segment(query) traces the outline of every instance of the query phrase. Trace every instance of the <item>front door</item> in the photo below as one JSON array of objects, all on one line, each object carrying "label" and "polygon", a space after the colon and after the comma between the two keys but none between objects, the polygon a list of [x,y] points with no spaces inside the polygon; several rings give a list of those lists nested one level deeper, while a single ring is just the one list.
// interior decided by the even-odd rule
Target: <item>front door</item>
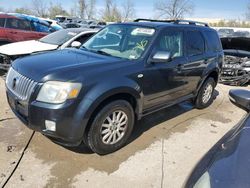
[{"label": "front door", "polygon": [[187,83],[185,79],[185,75],[182,71],[182,67],[186,64],[187,60],[183,53],[183,32],[176,30],[170,30],[162,31],[159,37],[156,41],[154,45],[154,49],[152,51],[152,56],[157,52],[162,51],[171,52],[171,59],[167,62],[162,63],[158,63],[148,62],[146,66],[145,70],[143,74],[143,81],[144,103],[144,108],[147,109],[173,101],[187,94],[184,88],[185,88]]}]

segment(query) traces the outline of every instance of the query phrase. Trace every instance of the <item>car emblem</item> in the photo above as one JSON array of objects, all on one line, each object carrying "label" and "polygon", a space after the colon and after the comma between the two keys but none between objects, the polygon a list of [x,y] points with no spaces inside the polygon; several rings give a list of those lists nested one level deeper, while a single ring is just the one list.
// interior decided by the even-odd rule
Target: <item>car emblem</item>
[{"label": "car emblem", "polygon": [[12,86],[12,88],[14,91],[19,82],[19,78],[17,77],[13,79]]}]

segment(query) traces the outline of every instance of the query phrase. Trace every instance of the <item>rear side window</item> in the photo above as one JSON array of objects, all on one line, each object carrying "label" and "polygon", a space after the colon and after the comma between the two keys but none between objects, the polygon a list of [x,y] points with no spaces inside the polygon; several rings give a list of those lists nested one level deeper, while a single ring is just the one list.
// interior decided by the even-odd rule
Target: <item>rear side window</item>
[{"label": "rear side window", "polygon": [[17,29],[19,29],[19,20],[15,18],[8,18],[6,24],[6,28]]},{"label": "rear side window", "polygon": [[77,38],[77,39],[74,40],[77,41],[83,44],[85,42],[94,34],[92,33],[88,33],[90,34],[86,34],[82,36]]},{"label": "rear side window", "polygon": [[5,23],[5,18],[0,18],[0,27],[4,27]]},{"label": "rear side window", "polygon": [[203,37],[201,33],[202,32],[196,31],[188,31],[187,34],[187,50],[188,56],[192,56],[201,55],[204,53],[205,49],[205,42]]},{"label": "rear side window", "polygon": [[27,30],[30,31],[31,30],[31,26],[29,21],[25,20],[19,20],[19,29],[23,30]]},{"label": "rear side window", "polygon": [[39,32],[41,32],[50,33],[51,31],[50,32],[50,27],[46,25],[36,22],[33,22],[32,25],[32,30]]},{"label": "rear side window", "polygon": [[210,31],[206,31],[204,32],[205,36],[207,45],[207,50],[210,52],[216,52],[221,51],[222,48],[220,40],[216,32]]}]

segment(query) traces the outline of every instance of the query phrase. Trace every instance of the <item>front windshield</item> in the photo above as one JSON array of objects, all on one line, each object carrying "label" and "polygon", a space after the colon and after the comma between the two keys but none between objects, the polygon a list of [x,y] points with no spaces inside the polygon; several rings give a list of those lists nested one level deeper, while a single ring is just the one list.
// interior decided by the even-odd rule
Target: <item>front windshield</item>
[{"label": "front windshield", "polygon": [[55,32],[44,37],[39,40],[40,42],[56,45],[61,45],[63,44],[78,34],[80,32],[76,31],[61,30],[56,32]]},{"label": "front windshield", "polygon": [[155,32],[155,29],[144,27],[128,25],[111,25],[106,27],[85,43],[82,47],[88,50],[106,55],[133,60],[139,59],[147,48],[152,39]]}]

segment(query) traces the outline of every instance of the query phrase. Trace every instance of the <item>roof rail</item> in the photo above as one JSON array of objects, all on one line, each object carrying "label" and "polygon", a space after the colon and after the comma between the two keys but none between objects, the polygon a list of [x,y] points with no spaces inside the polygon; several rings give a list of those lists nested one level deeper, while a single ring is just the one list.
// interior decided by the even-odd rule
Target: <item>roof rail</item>
[{"label": "roof rail", "polygon": [[168,23],[181,24],[197,25],[208,27],[209,27],[209,24],[207,23],[194,21],[188,20],[161,20],[147,19],[143,19],[139,18],[139,19],[134,20],[134,22],[164,22]]}]

